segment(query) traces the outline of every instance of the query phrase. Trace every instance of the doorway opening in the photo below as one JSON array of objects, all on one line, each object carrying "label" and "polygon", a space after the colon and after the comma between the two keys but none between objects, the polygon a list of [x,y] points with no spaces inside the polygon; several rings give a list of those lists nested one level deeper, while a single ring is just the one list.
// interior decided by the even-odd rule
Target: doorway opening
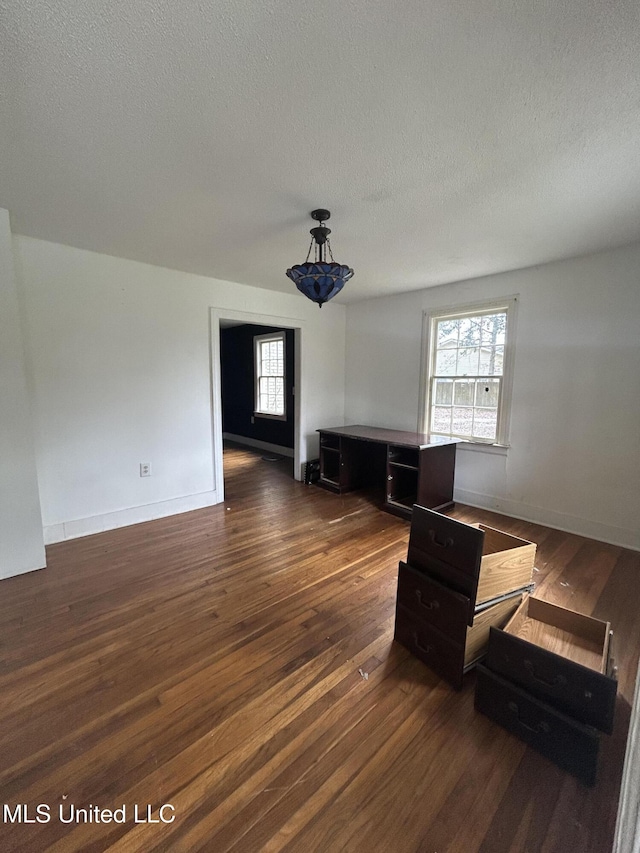
[{"label": "doorway opening", "polygon": [[[234,472],[241,457],[248,465],[253,458],[256,464],[271,464],[301,480],[300,440],[301,362],[301,327],[287,318],[219,309],[211,309],[212,408],[215,489],[220,502],[225,498],[225,445],[245,452],[233,454],[234,462],[228,473]],[[281,395],[277,400],[279,408],[274,408],[274,397],[264,395],[261,402],[259,389],[274,388],[271,381],[260,383],[260,362],[255,359],[261,350],[259,343],[272,339],[282,341]],[[274,365],[269,363],[268,368],[277,372]]]}]

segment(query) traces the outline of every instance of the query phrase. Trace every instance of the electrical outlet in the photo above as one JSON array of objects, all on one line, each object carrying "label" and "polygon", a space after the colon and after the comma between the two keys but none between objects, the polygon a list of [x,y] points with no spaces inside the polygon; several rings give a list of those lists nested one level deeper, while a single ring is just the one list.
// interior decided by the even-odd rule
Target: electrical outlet
[{"label": "electrical outlet", "polygon": [[151,476],[151,463],[140,463],[140,477],[147,477]]}]

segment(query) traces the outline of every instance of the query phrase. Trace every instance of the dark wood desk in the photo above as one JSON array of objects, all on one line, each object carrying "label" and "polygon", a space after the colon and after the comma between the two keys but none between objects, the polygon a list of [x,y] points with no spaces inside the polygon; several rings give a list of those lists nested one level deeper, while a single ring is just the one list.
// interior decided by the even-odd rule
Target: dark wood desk
[{"label": "dark wood desk", "polygon": [[410,519],[415,502],[430,509],[442,510],[452,506],[455,458],[457,440],[435,437],[421,433],[386,429],[361,425],[352,425],[344,427],[320,429],[320,485],[329,490],[340,493],[367,487],[385,485],[384,510]]}]

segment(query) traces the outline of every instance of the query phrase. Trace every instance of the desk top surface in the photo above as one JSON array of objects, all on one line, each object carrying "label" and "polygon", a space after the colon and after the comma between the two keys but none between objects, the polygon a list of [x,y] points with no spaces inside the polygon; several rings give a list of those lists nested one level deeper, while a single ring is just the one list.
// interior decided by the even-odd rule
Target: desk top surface
[{"label": "desk top surface", "polygon": [[460,443],[459,439],[431,435],[423,433],[388,429],[363,425],[349,425],[349,426],[319,429],[318,432],[332,434],[362,440],[418,448],[422,449],[428,447]]}]

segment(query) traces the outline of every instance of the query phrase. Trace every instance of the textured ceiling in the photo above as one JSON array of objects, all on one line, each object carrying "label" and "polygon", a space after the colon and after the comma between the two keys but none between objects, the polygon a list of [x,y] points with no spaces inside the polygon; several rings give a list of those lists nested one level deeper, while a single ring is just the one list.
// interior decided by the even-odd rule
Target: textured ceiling
[{"label": "textured ceiling", "polygon": [[636,0],[409,0],[326,0],[317,3],[281,0],[0,0],[0,206],[10,209],[13,232],[238,282],[296,292],[283,271],[306,256],[313,207],[330,208],[334,257],[357,271],[338,301],[404,291],[583,254],[640,239],[640,3]]}]

